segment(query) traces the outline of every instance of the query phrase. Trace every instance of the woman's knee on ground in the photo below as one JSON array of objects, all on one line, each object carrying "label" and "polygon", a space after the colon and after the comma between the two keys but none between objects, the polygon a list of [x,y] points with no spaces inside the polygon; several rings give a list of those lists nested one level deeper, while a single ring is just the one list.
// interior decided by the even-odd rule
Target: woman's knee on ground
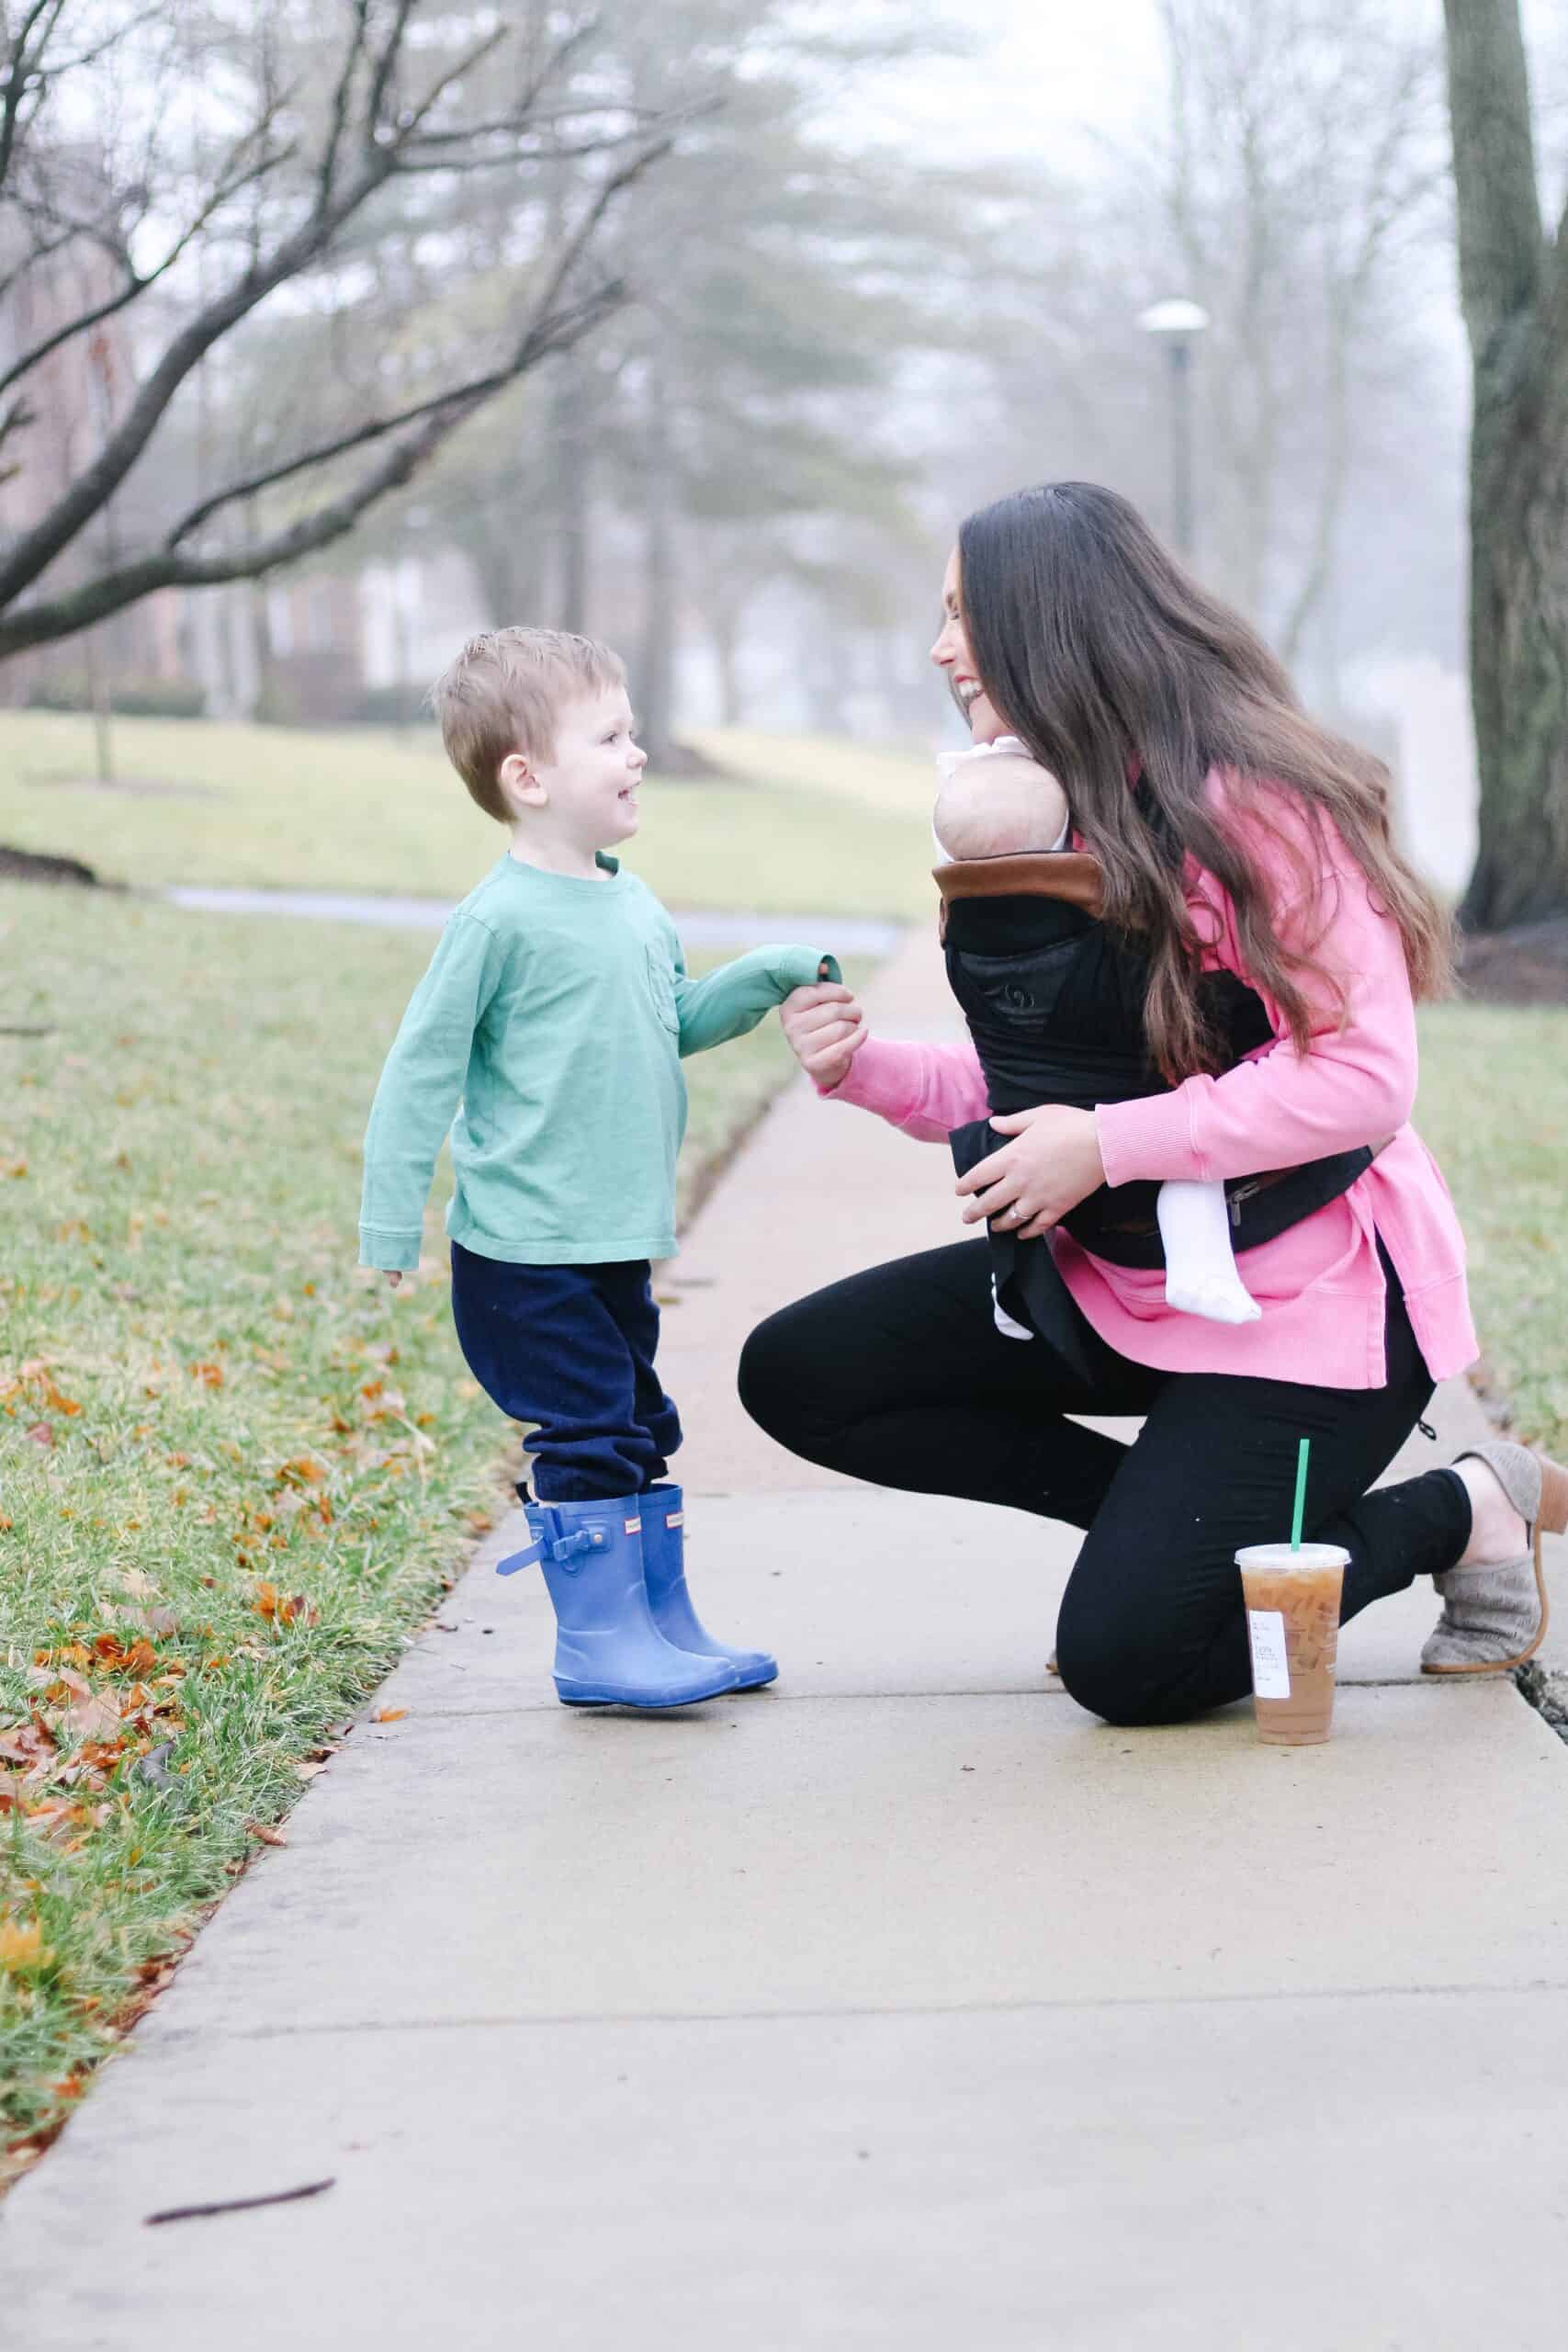
[{"label": "woman's knee on ground", "polygon": [[1076,1631],[1059,1623],[1055,1647],[1058,1674],[1069,1695],[1083,1708],[1111,1724],[1127,1727],[1172,1722],[1175,1697],[1168,1666],[1146,1652],[1134,1637],[1122,1637],[1114,1627],[1102,1627]]},{"label": "woman's knee on ground", "polygon": [[1070,1696],[1088,1711],[1118,1726],[1156,1725],[1190,1719],[1220,1702],[1207,1692],[1201,1645],[1183,1641],[1179,1628],[1156,1612],[1143,1620],[1135,1610],[1106,1607],[1103,1595],[1095,1593],[1091,1544],[1086,1544],[1058,1619],[1055,1649],[1058,1674]]},{"label": "woman's knee on ground", "polygon": [[809,1328],[808,1299],[783,1308],[755,1328],[743,1344],[738,1369],[738,1391],[748,1415],[774,1440],[805,1458],[813,1458],[834,1427],[833,1416],[821,1406],[826,1370],[820,1347]]}]

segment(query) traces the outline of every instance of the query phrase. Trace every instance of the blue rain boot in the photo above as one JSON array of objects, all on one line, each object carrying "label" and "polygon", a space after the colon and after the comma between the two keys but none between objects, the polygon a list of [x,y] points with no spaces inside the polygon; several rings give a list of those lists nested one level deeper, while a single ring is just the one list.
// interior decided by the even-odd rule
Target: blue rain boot
[{"label": "blue rain boot", "polygon": [[604,1501],[525,1504],[532,1544],[498,1564],[498,1574],[508,1575],[536,1562],[541,1566],[558,1626],[553,1673],[558,1695],[566,1705],[614,1704],[646,1709],[671,1708],[718,1696],[737,1686],[733,1663],[715,1655],[692,1655],[669,1642],[653,1621],[644,1580],[638,1497],[629,1496]]},{"label": "blue rain boot", "polygon": [[683,1650],[699,1652],[728,1661],[737,1672],[737,1689],[752,1689],[772,1682],[779,1673],[776,1659],[763,1651],[743,1649],[719,1641],[706,1633],[695,1612],[685,1579],[683,1551],[683,1490],[677,1485],[661,1483],[644,1493],[639,1498],[643,1518],[643,1556],[646,1585],[653,1618],[665,1637]]}]

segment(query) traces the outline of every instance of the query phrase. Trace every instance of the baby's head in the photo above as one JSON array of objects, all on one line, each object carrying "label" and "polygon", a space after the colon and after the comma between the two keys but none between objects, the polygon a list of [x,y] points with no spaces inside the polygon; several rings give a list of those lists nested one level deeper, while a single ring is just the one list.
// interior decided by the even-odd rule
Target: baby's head
[{"label": "baby's head", "polygon": [[430,696],[449,760],[477,804],[497,820],[517,829],[545,828],[587,849],[607,847],[637,831],[636,791],[647,757],[635,743],[624,663],[611,649],[590,638],[542,628],[513,627],[472,638],[434,686]]},{"label": "baby's head", "polygon": [[1066,797],[1055,778],[1021,750],[959,758],[939,792],[933,813],[934,834],[948,858],[957,861],[1030,853],[1045,854],[1056,849],[1067,814]]}]

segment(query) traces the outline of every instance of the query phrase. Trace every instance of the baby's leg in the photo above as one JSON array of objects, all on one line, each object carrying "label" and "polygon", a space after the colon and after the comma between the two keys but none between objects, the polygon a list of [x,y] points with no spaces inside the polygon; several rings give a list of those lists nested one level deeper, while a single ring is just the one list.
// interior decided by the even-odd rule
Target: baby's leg
[{"label": "baby's leg", "polygon": [[1224,1191],[1222,1183],[1170,1181],[1160,1186],[1156,1208],[1167,1261],[1166,1298],[1178,1310],[1227,1324],[1241,1324],[1260,1318],[1260,1309],[1241,1283],[1232,1247]]}]

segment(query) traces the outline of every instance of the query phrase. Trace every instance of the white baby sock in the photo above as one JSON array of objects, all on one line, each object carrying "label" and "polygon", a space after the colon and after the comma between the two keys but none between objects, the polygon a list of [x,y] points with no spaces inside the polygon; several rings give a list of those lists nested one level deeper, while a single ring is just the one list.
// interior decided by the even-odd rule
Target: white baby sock
[{"label": "white baby sock", "polygon": [[993,1318],[997,1329],[1005,1336],[1017,1340],[1025,1341],[1032,1340],[1034,1333],[1008,1314],[1000,1306],[996,1274],[991,1275],[991,1293],[993,1303]]},{"label": "white baby sock", "polygon": [[1173,1308],[1223,1323],[1237,1325],[1259,1319],[1261,1309],[1242,1284],[1231,1241],[1226,1202],[1223,1183],[1174,1181],[1160,1185],[1156,1211],[1166,1255],[1166,1299]]}]

